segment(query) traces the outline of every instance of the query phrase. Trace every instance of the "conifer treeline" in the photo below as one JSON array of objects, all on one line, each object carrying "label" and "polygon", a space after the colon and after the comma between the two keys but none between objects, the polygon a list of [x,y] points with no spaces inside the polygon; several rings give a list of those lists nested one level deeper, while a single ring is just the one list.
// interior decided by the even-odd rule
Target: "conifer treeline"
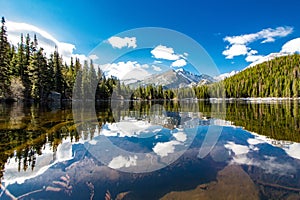
[{"label": "conifer treeline", "polygon": [[[35,101],[46,101],[51,90],[61,94],[61,99],[72,99],[73,87],[76,88],[76,92],[77,98],[87,97],[91,95],[102,99],[106,99],[110,97],[115,87],[117,87],[122,90],[126,90],[125,84],[120,84],[120,81],[114,78],[106,78],[99,68],[96,73],[96,71],[92,61],[85,61],[82,67],[79,58],[71,59],[70,63],[64,63],[62,58],[57,49],[47,58],[42,47],[38,47],[38,40],[34,34],[33,41],[28,34],[24,37],[22,33],[17,47],[16,47],[9,43],[7,37],[7,33],[4,16],[2,19],[2,23],[0,35],[0,99],[31,99]],[[92,84],[96,84],[96,96],[92,88],[94,88]],[[75,81],[77,76],[77,82]]]},{"label": "conifer treeline", "polygon": [[246,69],[239,73],[220,82],[209,85],[194,87],[195,91],[198,98],[206,98],[212,94],[221,93],[218,95],[223,95],[229,98],[259,97],[300,97],[300,55],[295,54],[286,56],[278,57],[271,60]]},{"label": "conifer treeline", "polygon": [[0,35],[0,99],[31,99],[35,101],[46,101],[50,92],[53,91],[61,94],[61,99],[84,99],[89,98],[104,99],[108,99],[112,97],[114,90],[116,97],[124,97],[134,99],[173,99],[174,95],[172,91],[162,89],[162,86],[155,88],[151,86],[142,87],[132,90],[127,86],[122,83],[115,77],[105,77],[100,69],[96,70],[92,61],[84,61],[83,67],[79,59],[71,59],[70,63],[65,63],[62,58],[57,49],[47,58],[42,47],[38,47],[38,40],[34,34],[33,41],[28,34],[24,37],[22,33],[17,48],[7,41],[7,33],[4,16],[2,18],[2,23]]}]

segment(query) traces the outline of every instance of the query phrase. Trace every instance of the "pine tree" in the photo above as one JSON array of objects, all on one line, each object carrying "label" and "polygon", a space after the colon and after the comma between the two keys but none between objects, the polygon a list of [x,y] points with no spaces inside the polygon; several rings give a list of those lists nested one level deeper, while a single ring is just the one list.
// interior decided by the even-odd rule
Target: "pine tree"
[{"label": "pine tree", "polygon": [[18,43],[17,57],[16,70],[18,70],[19,74],[19,76],[24,77],[24,59],[25,61],[24,57],[25,57],[24,51],[24,47],[23,34],[21,34],[21,39],[19,40],[21,40],[19,44]]},{"label": "pine tree", "polygon": [[[30,98],[31,93],[30,88],[31,90],[31,84],[29,78],[29,72],[28,67],[30,63],[30,61],[32,54],[30,42],[30,37],[28,33],[26,36],[25,46],[24,59],[23,61],[23,56],[21,59],[21,54],[19,58],[20,58],[19,63],[22,67],[20,68],[21,78],[22,81],[25,88],[24,93],[24,97],[26,98]],[[23,43],[23,38],[21,35],[21,43]]]},{"label": "pine tree", "polygon": [[10,46],[7,39],[7,33],[5,23],[5,19],[6,18],[2,17],[2,24],[0,32],[0,97],[4,97],[5,98],[9,96],[10,94],[9,88],[10,84],[10,75],[9,66],[10,62],[9,58]]},{"label": "pine tree", "polygon": [[90,90],[91,94],[90,92],[91,97],[95,98],[95,95],[98,82],[96,71],[92,60],[90,60],[89,76],[90,82]]},{"label": "pine tree", "polygon": [[56,46],[53,57],[53,62],[54,74],[54,90],[57,92],[62,94],[63,90],[63,78],[61,68],[62,68],[62,64],[61,59],[58,52],[57,48]]},{"label": "pine tree", "polygon": [[88,63],[85,59],[83,67],[82,80],[82,94],[84,99],[89,99],[87,98],[91,97],[91,90],[90,83],[89,70]]},{"label": "pine tree", "polygon": [[53,72],[48,70],[50,70],[48,65],[46,57],[43,52],[43,48],[40,48],[37,54],[38,56],[38,63],[39,79],[38,83],[39,89],[39,96],[40,100],[45,100],[47,97],[52,88],[51,85],[51,78],[50,74]]},{"label": "pine tree", "polygon": [[39,57],[37,52],[34,52],[32,57],[31,55],[31,57],[30,62],[28,68],[28,74],[30,82],[30,96],[34,99],[39,99]]}]

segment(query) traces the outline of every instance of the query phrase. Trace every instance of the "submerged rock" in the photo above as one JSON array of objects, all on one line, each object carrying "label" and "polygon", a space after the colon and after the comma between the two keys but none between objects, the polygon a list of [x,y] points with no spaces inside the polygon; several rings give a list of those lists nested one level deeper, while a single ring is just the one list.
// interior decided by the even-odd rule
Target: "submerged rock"
[{"label": "submerged rock", "polygon": [[252,200],[259,199],[259,193],[254,183],[249,176],[240,166],[236,165],[229,165],[219,172],[217,177],[217,181],[206,184],[201,184],[196,189],[186,191],[170,192],[160,199],[165,200],[180,200],[191,199],[189,200],[196,199],[194,200],[202,199],[200,200],[212,199],[216,200],[235,199]]}]

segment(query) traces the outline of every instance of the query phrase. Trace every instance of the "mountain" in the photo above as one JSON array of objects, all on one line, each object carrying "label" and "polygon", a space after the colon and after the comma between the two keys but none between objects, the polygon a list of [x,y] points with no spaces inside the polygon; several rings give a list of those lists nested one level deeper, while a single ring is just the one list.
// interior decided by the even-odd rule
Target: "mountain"
[{"label": "mountain", "polygon": [[176,70],[172,69],[167,71],[160,74],[155,75],[145,79],[146,80],[135,82],[137,83],[130,84],[131,86],[146,85],[154,85],[156,86],[161,85],[165,88],[178,88],[191,87],[196,85],[200,85],[207,84],[215,82],[213,78],[209,76],[204,74],[200,75],[194,74],[185,70],[182,68]]}]

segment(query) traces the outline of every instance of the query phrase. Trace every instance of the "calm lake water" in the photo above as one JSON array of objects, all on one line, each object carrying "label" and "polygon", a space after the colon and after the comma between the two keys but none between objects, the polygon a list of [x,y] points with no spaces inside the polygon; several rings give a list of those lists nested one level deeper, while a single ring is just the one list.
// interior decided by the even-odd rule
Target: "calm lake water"
[{"label": "calm lake water", "polygon": [[15,104],[0,104],[0,174],[1,180],[0,199],[105,199],[105,195],[110,195],[112,199],[300,199],[300,101],[292,101],[261,103],[249,103],[236,101],[211,103],[203,101],[161,102],[126,102],[116,101],[111,103],[101,102],[95,104],[89,103],[68,105],[56,105],[48,106]]}]

